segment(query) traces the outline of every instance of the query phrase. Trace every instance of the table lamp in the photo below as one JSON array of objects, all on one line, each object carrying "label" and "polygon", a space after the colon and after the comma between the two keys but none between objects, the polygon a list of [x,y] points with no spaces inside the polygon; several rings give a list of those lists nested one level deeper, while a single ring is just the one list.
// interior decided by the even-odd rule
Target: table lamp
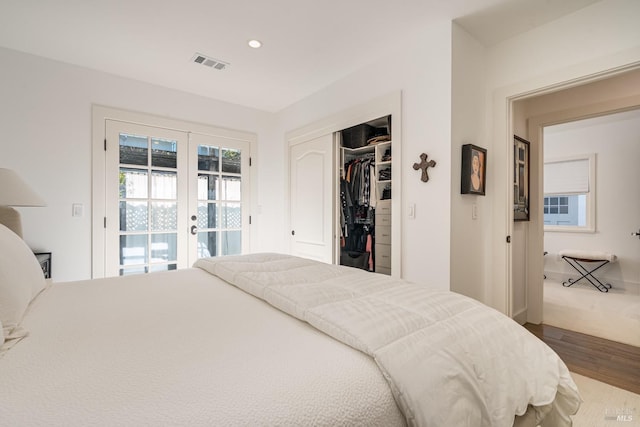
[{"label": "table lamp", "polygon": [[46,206],[44,200],[39,196],[12,170],[4,168],[0,168],[0,223],[6,226],[22,238],[22,229],[20,213],[11,206],[23,207],[40,206]]}]

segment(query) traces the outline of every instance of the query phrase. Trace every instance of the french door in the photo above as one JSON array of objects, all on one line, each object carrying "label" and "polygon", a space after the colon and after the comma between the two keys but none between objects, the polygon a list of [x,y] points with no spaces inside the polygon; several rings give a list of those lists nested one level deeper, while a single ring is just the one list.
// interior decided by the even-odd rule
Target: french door
[{"label": "french door", "polygon": [[238,254],[248,245],[249,155],[249,142],[113,120],[106,120],[107,143],[105,175],[106,212],[105,227],[105,272],[107,276],[133,274],[176,269],[191,266],[195,260],[202,257]]}]

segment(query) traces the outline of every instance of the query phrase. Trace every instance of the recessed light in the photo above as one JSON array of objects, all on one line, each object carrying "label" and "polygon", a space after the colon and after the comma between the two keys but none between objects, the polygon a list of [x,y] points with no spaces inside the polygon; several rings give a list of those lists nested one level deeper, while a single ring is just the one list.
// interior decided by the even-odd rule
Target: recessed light
[{"label": "recessed light", "polygon": [[249,40],[248,43],[249,46],[256,49],[261,47],[262,45],[262,44],[259,40],[253,39],[251,40]]}]

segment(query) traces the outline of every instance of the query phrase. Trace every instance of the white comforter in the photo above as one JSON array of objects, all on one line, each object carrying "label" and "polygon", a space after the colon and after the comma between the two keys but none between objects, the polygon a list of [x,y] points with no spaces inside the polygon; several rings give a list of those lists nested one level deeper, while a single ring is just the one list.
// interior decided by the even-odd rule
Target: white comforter
[{"label": "white comforter", "polygon": [[30,334],[0,357],[0,426],[23,427],[50,426],[79,427],[106,426],[156,427],[239,426],[402,426],[404,421],[385,380],[371,358],[343,344],[200,269],[193,269],[70,283],[55,283],[34,301],[21,326]]},{"label": "white comforter", "polygon": [[373,357],[387,380],[398,404],[411,425],[449,427],[511,427],[514,421],[514,414],[522,415],[529,405],[536,407],[540,415],[546,414],[543,426],[561,427],[572,425],[569,415],[576,412],[580,402],[576,386],[565,365],[551,349],[512,320],[474,300],[429,286],[412,284],[359,270],[276,254],[257,254],[248,256],[201,259],[195,265],[307,322],[333,337]]}]

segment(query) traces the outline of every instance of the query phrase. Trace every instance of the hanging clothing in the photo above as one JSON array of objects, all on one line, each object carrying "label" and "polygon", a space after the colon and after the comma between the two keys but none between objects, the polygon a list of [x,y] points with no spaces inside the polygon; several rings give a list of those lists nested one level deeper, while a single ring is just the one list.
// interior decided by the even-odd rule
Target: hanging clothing
[{"label": "hanging clothing", "polygon": [[373,246],[373,236],[377,190],[376,185],[375,162],[373,156],[366,155],[345,163],[343,169],[343,178],[340,182],[341,218],[341,250],[353,253],[362,253],[366,252],[369,254],[366,264],[360,267],[370,271],[374,271]]},{"label": "hanging clothing", "polygon": [[349,162],[344,165],[345,175],[345,179],[349,184],[350,189],[354,199],[360,206],[371,206],[372,200],[375,206],[375,192],[372,191],[372,184],[375,180],[375,166],[373,158],[358,158]]}]

